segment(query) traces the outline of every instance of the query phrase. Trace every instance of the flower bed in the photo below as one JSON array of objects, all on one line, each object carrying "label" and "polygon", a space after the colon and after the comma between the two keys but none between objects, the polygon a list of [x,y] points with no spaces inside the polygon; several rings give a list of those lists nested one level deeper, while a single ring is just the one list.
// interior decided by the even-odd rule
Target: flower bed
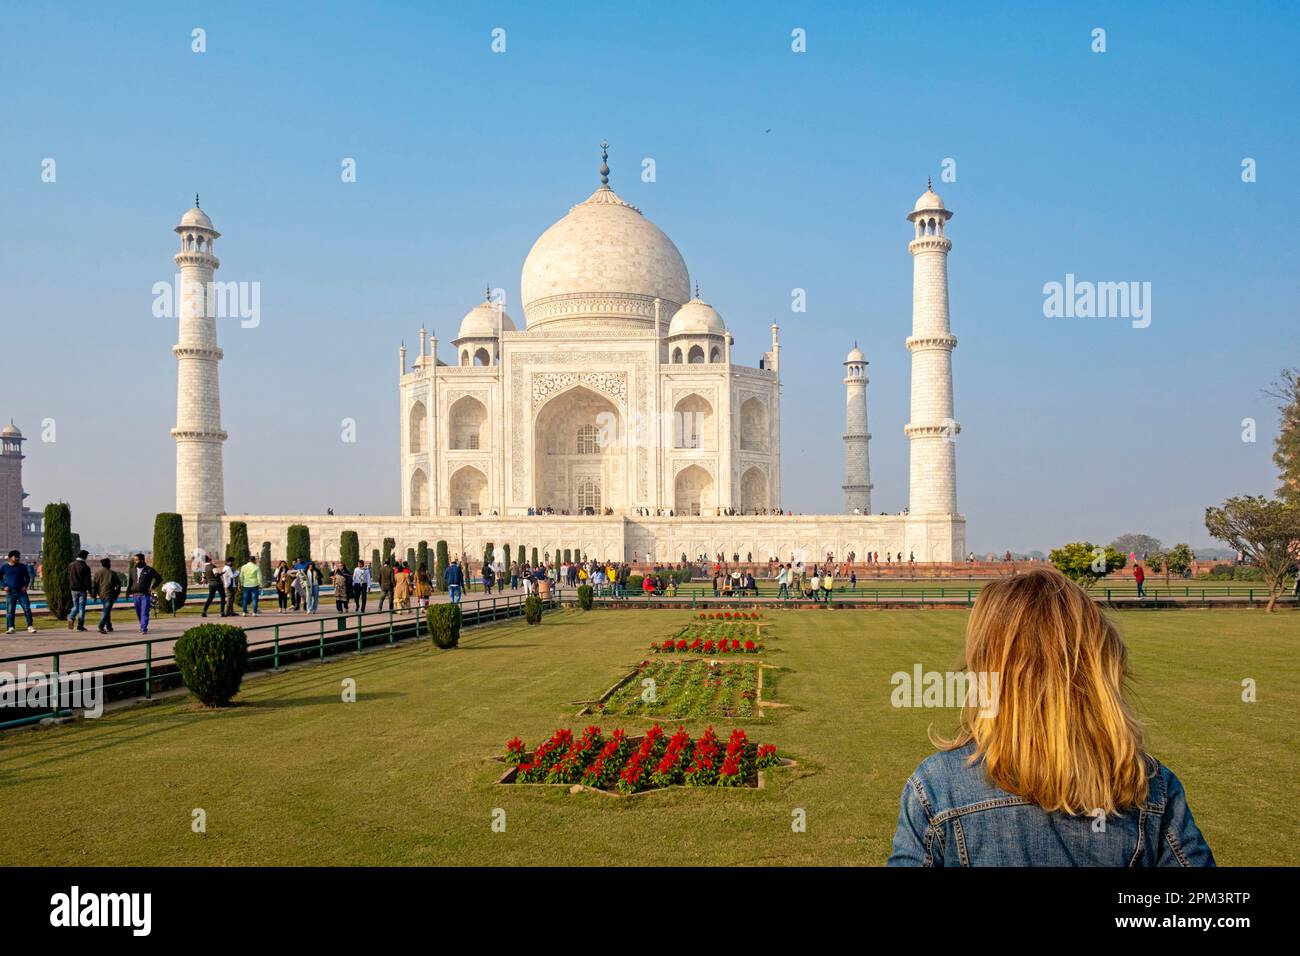
[{"label": "flower bed", "polygon": [[584,709],[582,714],[596,713],[677,719],[738,718],[761,717],[761,665],[752,661],[703,660],[696,659],[643,661],[601,701]]},{"label": "flower bed", "polygon": [[599,726],[590,726],[576,739],[570,729],[559,729],[531,753],[517,736],[507,743],[507,754],[500,759],[513,766],[498,782],[513,785],[542,784],[585,788],[628,795],[673,786],[704,787],[762,787],[762,770],[773,766],[794,764],[777,756],[775,744],[753,744],[742,729],[734,729],[724,745],[710,725],[696,741],[681,727],[669,737],[657,722],[642,736],[630,737],[620,728],[605,738]]},{"label": "flower bed", "polygon": [[757,621],[763,617],[759,611],[721,611],[719,612],[699,612],[697,618],[701,621],[711,620],[738,621]]}]

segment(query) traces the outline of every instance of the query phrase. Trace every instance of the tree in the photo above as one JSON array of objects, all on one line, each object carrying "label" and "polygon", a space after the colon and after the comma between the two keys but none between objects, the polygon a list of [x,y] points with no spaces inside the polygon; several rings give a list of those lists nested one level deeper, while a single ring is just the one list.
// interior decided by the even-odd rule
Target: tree
[{"label": "tree", "polygon": [[80,553],[81,549],[81,541],[79,533],[71,533],[71,550],[74,557]]},{"label": "tree", "polygon": [[571,563],[571,553],[570,549],[563,549],[563,563]]},{"label": "tree", "polygon": [[382,557],[384,563],[389,563],[393,557],[395,549],[395,539],[387,537],[383,539],[383,553]]},{"label": "tree", "polygon": [[1190,569],[1194,560],[1194,553],[1188,544],[1180,543],[1163,552],[1160,556],[1164,566],[1166,580],[1167,584],[1171,575],[1182,577]]},{"label": "tree", "polygon": [[311,561],[311,540],[309,528],[304,525],[296,524],[288,526],[287,533],[287,560],[291,563],[295,562],[300,558],[305,561]]},{"label": "tree", "polygon": [[504,572],[508,577],[512,553],[510,545],[507,543],[502,545],[502,557]]},{"label": "tree", "polygon": [[416,566],[422,568],[429,570],[429,553],[428,544],[426,540],[421,540],[417,543],[416,558]]},{"label": "tree", "polygon": [[438,540],[435,547],[436,571],[435,587],[439,590],[446,590],[445,575],[450,563],[447,541],[443,540]]},{"label": "tree", "polygon": [[273,573],[271,553],[271,545],[269,541],[264,541],[261,546],[259,561],[259,566],[262,578],[264,583],[269,584],[272,580]]},{"label": "tree", "polygon": [[371,558],[371,569],[372,575],[377,574],[378,570],[380,566],[381,558],[379,549],[372,549]]},{"label": "tree", "polygon": [[1050,560],[1063,574],[1086,589],[1090,589],[1102,578],[1125,565],[1127,560],[1126,556],[1112,547],[1104,548],[1096,546],[1090,542],[1072,542],[1050,552]]},{"label": "tree", "polygon": [[347,568],[355,568],[360,560],[360,553],[359,538],[357,532],[353,530],[343,530],[340,536],[340,559]]},{"label": "tree", "polygon": [[527,564],[527,560],[526,549],[524,545],[519,545],[517,548],[517,562],[521,569]]},{"label": "tree", "polygon": [[414,568],[416,564],[416,551],[414,547],[407,547],[405,563],[410,567]]},{"label": "tree", "polygon": [[247,526],[245,522],[234,521],[230,522],[230,537],[227,555],[233,557],[236,568],[241,567],[248,562],[250,555]]},{"label": "tree", "polygon": [[174,581],[182,586],[182,592],[168,605],[170,609],[178,610],[184,606],[188,582],[184,544],[183,521],[181,514],[164,512],[156,515],[154,531],[152,563],[160,578],[158,600],[162,604],[161,584]]},{"label": "tree", "polygon": [[1159,539],[1145,534],[1137,533],[1129,533],[1118,536],[1108,547],[1126,556],[1132,552],[1139,558],[1151,562],[1155,560],[1153,556],[1163,551],[1163,546]]},{"label": "tree", "polygon": [[539,553],[537,547],[533,547],[531,551],[531,562],[533,566],[539,566]]},{"label": "tree", "polygon": [[1268,612],[1273,611],[1285,579],[1296,564],[1295,543],[1300,540],[1300,506],[1261,496],[1241,496],[1228,499],[1221,506],[1206,508],[1205,524],[1210,535],[1244,554],[1250,562],[1260,569],[1269,591]]},{"label": "tree", "polygon": [[492,564],[494,553],[494,544],[490,542],[485,545],[483,563],[484,561],[484,567],[490,566]]},{"label": "tree", "polygon": [[44,533],[41,555],[42,586],[49,611],[58,620],[66,620],[71,609],[71,594],[65,570],[74,557],[71,527],[70,508],[66,502],[50,503],[44,508]]},{"label": "tree", "polygon": [[1275,440],[1274,461],[1279,469],[1281,484],[1277,493],[1284,503],[1294,506],[1300,506],[1300,368],[1283,369],[1278,380],[1271,385],[1267,393],[1281,401],[1279,406],[1280,418],[1278,434]]}]

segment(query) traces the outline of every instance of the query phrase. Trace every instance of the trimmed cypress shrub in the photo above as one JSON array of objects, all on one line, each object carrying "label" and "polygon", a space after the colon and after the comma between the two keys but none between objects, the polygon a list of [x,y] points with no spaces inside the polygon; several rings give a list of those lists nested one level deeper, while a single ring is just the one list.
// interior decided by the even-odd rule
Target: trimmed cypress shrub
[{"label": "trimmed cypress shrub", "polygon": [[67,502],[49,503],[44,510],[44,534],[41,553],[42,585],[49,612],[58,620],[66,620],[71,609],[71,595],[67,580],[66,569],[74,557],[70,512]]},{"label": "trimmed cypress shrub", "polygon": [[273,573],[270,542],[263,542],[260,550],[259,565],[263,582],[268,585],[271,584]]},{"label": "trimmed cypress shrub", "polygon": [[[159,606],[164,606],[178,610],[184,606],[188,587],[188,578],[184,547],[183,520],[180,514],[163,512],[156,516],[154,530],[152,564],[160,577],[158,596]],[[162,598],[161,585],[173,581],[179,583],[183,589],[171,604]]]},{"label": "trimmed cypress shrub", "polygon": [[[250,555],[247,527],[245,522],[233,521],[230,525],[230,541],[227,555],[233,557],[237,568],[241,567],[248,562]],[[161,569],[157,567],[157,556],[155,550],[155,568],[161,573]]]},{"label": "trimmed cypress shrub", "polygon": [[427,624],[434,645],[442,649],[450,649],[456,647],[458,643],[462,617],[460,605],[449,603],[431,604],[427,609]]},{"label": "trimmed cypress shrub", "polygon": [[386,537],[383,541],[382,563],[387,563],[393,557],[395,549],[395,539]]},{"label": "trimmed cypress shrub", "polygon": [[371,556],[371,563],[372,581],[377,573],[378,569],[381,565],[380,551],[377,549],[372,549]]},{"label": "trimmed cypress shrub", "polygon": [[533,566],[537,566],[539,563],[539,553],[537,547],[533,547],[531,553],[531,562]]},{"label": "trimmed cypress shrub", "polygon": [[79,533],[71,533],[71,552],[74,557],[79,554],[81,547],[81,541]]},{"label": "trimmed cypress shrub", "polygon": [[417,543],[416,556],[416,565],[430,571],[429,560],[429,551],[427,541],[422,540]]},{"label": "trimmed cypress shrub", "polygon": [[570,549],[563,549],[563,563],[571,563],[572,558]]},{"label": "trimmed cypress shrub", "polygon": [[416,563],[416,552],[414,547],[408,547],[406,554],[406,563],[414,570]]},{"label": "trimmed cypress shrub", "polygon": [[445,575],[450,563],[447,542],[440,539],[435,545],[436,565],[435,587],[441,591],[446,591]]},{"label": "trimmed cypress shrub", "polygon": [[527,560],[526,549],[524,545],[519,545],[517,548],[517,557],[516,559],[521,569],[527,564]]},{"label": "trimmed cypress shrub", "polygon": [[543,605],[541,599],[536,595],[529,595],[525,600],[523,606],[525,619],[528,625],[534,625],[539,624],[542,618],[543,610]]},{"label": "trimmed cypress shrub", "polygon": [[300,558],[306,561],[311,561],[311,541],[309,529],[304,525],[290,525],[287,531],[287,560],[291,565]]},{"label": "trimmed cypress shrub", "polygon": [[638,574],[629,574],[626,586],[626,590],[629,595],[640,594],[642,590],[642,586],[644,581],[644,575]]},{"label": "trimmed cypress shrub", "polygon": [[580,585],[577,589],[577,597],[579,605],[584,611],[588,611],[592,609],[593,603],[593,588],[588,585]]},{"label": "trimmed cypress shrub", "polygon": [[511,546],[507,543],[502,546],[502,552],[503,572],[507,577],[509,574],[512,555]]},{"label": "trimmed cypress shrub", "polygon": [[355,568],[360,560],[360,550],[358,534],[353,530],[344,530],[340,536],[340,559],[347,568],[351,569]]},{"label": "trimmed cypress shrub", "polygon": [[189,628],[176,642],[173,653],[185,686],[208,707],[225,707],[239,689],[247,664],[247,640],[244,630],[238,627],[212,623]]}]

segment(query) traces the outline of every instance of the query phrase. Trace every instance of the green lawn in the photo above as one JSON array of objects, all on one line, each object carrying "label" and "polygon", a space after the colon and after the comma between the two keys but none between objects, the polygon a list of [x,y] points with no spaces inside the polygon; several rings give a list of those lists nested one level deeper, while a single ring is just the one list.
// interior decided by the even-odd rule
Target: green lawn
[{"label": "green lawn", "polygon": [[[207,713],[185,699],[174,699],[56,727],[0,736],[0,864],[882,864],[887,856],[903,780],[927,752],[926,725],[952,726],[954,711],[892,709],[890,673],[957,666],[966,614],[958,611],[768,611],[764,617],[778,629],[763,659],[784,668],[765,677],[764,697],[792,705],[761,719],[719,723],[720,733],[740,724],[755,741],[775,743],[800,766],[770,771],[766,790],[678,790],[624,799],[555,789],[496,787],[502,765],[486,760],[518,733],[531,747],[558,726],[583,727],[576,702],[606,687],[690,617],[684,610],[551,612],[537,628],[511,622],[467,633],[459,650],[438,653],[427,643],[354,656],[247,681],[236,708]],[[1182,777],[1194,812],[1221,864],[1300,864],[1293,800],[1300,764],[1294,717],[1300,705],[1300,619],[1293,612],[1171,611],[1117,613],[1134,655],[1141,712],[1149,723],[1153,751]],[[1249,676],[1258,682],[1258,703],[1242,704],[1240,682]],[[341,681],[356,679],[358,702],[341,703]],[[207,834],[191,832],[193,809],[206,810]],[[791,832],[791,812],[806,810],[807,832]],[[506,832],[492,832],[493,808],[506,810]],[[625,718],[629,730],[646,722]]]}]

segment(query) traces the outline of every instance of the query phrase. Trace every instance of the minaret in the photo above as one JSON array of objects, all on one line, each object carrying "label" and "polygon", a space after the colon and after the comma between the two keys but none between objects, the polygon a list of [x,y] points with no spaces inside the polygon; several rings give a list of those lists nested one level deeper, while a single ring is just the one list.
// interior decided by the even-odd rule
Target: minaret
[{"label": "minaret", "polygon": [[845,445],[845,482],[843,486],[845,513],[858,513],[866,515],[871,513],[870,495],[869,444],[871,436],[868,431],[866,388],[869,380],[866,374],[867,361],[856,343],[844,362],[847,371],[844,380],[846,388],[846,428],[843,437]]},{"label": "minaret", "polygon": [[929,184],[907,218],[914,224],[915,235],[908,248],[914,259],[913,328],[906,345],[912,356],[910,423],[904,429],[910,441],[910,514],[956,515],[955,437],[961,427],[953,420],[953,395],[951,354],[958,341],[950,332],[947,272],[947,257],[952,245],[946,234],[946,222],[953,216]]},{"label": "minaret", "polygon": [[224,354],[217,344],[215,304],[210,290],[214,272],[220,264],[214,253],[214,240],[220,236],[209,217],[200,208],[197,194],[194,207],[186,211],[175,231],[180,236],[181,250],[173,257],[180,271],[179,340],[172,350],[178,361],[177,424],[171,433],[176,443],[177,512],[184,516],[186,544],[190,557],[199,548],[218,558],[224,543],[220,516],[225,513],[222,444],[228,436],[221,426],[218,365]]}]

